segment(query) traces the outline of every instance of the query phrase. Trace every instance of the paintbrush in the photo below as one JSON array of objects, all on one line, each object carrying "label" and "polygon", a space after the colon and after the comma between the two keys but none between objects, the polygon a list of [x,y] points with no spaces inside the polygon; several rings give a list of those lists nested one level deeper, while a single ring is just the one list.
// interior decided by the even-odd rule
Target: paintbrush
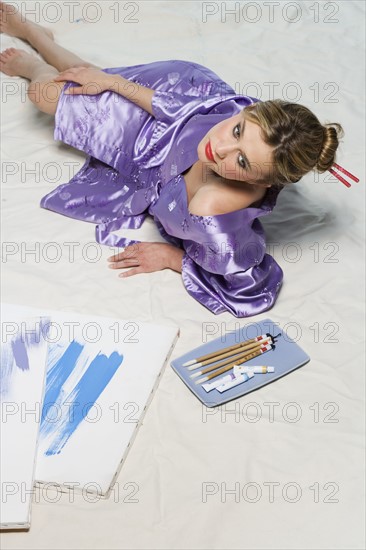
[{"label": "paintbrush", "polygon": [[[201,384],[209,380],[230,370],[238,364],[238,360],[236,360],[214,372],[196,381],[196,384]],[[258,350],[252,353],[248,354],[244,360],[241,360],[241,364],[242,363],[246,362],[272,349],[276,349],[274,344],[269,344]]]},{"label": "paintbrush", "polygon": [[[197,363],[211,359],[216,356],[227,352],[232,351],[253,343],[259,342],[263,340],[267,340],[269,338],[274,338],[268,333],[267,333],[248,340],[235,345],[230,346],[202,356],[186,362],[181,366],[188,367]],[[196,366],[202,366],[201,363]]]},{"label": "paintbrush", "polygon": [[187,370],[194,370],[203,366],[211,364],[227,357],[234,357],[235,355],[244,353],[258,347],[258,346],[267,344],[268,343],[273,343],[272,337],[270,336],[260,341],[259,341],[244,345],[241,347],[234,350],[227,351],[216,355],[211,358],[206,359],[194,364],[195,365],[188,366]]},{"label": "paintbrush", "polygon": [[190,378],[194,378],[212,371],[233,362],[234,361],[242,363],[248,355],[255,352],[269,344],[268,342],[265,344],[258,343],[255,347],[249,350],[243,352],[237,355],[231,356],[220,362],[216,364],[213,364],[190,375]]}]

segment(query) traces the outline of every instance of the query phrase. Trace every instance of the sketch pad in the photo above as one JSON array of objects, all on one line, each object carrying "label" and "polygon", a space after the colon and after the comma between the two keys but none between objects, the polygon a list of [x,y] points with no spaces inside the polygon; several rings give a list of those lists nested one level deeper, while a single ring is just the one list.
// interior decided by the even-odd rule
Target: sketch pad
[{"label": "sketch pad", "polygon": [[[259,322],[247,324],[235,331],[224,334],[220,337],[205,344],[172,361],[171,365],[173,369],[199,400],[208,407],[214,407],[240,397],[278,379],[308,362],[310,358],[293,339],[288,336],[286,332],[270,319],[265,319]],[[242,384],[221,393],[216,389],[206,392],[202,385],[194,383],[202,376],[193,379],[189,376],[194,373],[181,365],[190,360],[239,343],[266,333],[273,335],[282,334],[276,340],[276,348],[248,361],[245,365],[266,365],[275,367],[275,373],[255,374],[253,378]],[[232,369],[221,375],[232,373]]]},{"label": "sketch pad", "polygon": [[[129,320],[76,314],[76,312],[47,311],[51,324],[47,335],[48,349],[44,396],[35,474],[35,480],[57,490],[72,490],[108,496],[140,426],[178,336],[178,328]],[[27,307],[21,311],[30,311]]]}]

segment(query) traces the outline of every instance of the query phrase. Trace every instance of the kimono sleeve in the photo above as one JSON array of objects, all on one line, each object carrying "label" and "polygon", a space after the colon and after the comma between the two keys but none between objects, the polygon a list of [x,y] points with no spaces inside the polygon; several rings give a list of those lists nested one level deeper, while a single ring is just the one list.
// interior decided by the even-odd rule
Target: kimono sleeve
[{"label": "kimono sleeve", "polygon": [[209,235],[205,242],[185,242],[185,252],[182,262],[182,279],[188,293],[216,315],[228,311],[237,317],[249,317],[270,309],[275,303],[283,281],[283,272],[272,256],[265,252],[265,244],[260,222],[256,220],[256,231],[240,231],[235,235],[222,234],[218,235]]}]

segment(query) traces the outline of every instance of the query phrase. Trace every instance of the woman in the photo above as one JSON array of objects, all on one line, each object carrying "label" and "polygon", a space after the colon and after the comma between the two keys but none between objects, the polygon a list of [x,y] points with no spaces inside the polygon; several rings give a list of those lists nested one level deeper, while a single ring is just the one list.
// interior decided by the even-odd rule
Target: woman
[{"label": "woman", "polygon": [[[124,251],[108,259],[112,269],[130,268],[119,275],[123,277],[169,268],[181,273],[185,287],[192,296],[215,314],[227,311],[240,318],[255,315],[272,307],[282,286],[283,270],[265,250],[264,232],[258,218],[271,212],[281,189],[287,184],[295,182],[312,169],[323,173],[333,165],[342,128],[338,123],[322,125],[311,111],[303,106],[279,100],[262,102],[252,97],[238,95],[212,71],[195,63],[173,60],[129,67],[102,69],[86,62],[54,43],[52,34],[41,26],[23,20],[13,7],[0,2],[0,31],[27,41],[44,58],[44,62],[21,50],[11,48],[0,54],[0,70],[10,76],[21,76],[29,79],[28,97],[41,111],[55,116],[55,138],[84,151],[88,156],[82,169],[66,184],[61,185],[42,199],[41,206],[68,216],[96,223],[96,239],[103,244],[124,247]],[[169,243],[143,243],[118,237],[112,232],[121,228],[139,228],[147,214],[152,215],[161,233]]]}]

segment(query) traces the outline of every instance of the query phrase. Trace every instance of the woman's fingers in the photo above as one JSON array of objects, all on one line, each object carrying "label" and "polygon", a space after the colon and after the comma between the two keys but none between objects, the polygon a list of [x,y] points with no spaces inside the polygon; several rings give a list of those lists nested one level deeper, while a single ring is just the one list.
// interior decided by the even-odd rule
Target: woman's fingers
[{"label": "woman's fingers", "polygon": [[75,87],[69,88],[64,91],[64,94],[69,95],[75,95],[86,94],[87,92],[83,86],[80,87]]},{"label": "woman's fingers", "polygon": [[144,270],[138,267],[130,269],[127,271],[118,275],[119,277],[123,278],[127,277],[141,273],[144,273]]},{"label": "woman's fingers", "polygon": [[[142,269],[136,256],[132,257],[131,254],[132,254],[131,250],[125,251],[112,256],[107,259],[109,263],[108,266],[111,269],[120,269],[131,268],[124,272],[117,275],[122,278],[128,277],[139,273],[143,273],[145,269]],[[136,255],[136,250],[134,250],[134,251]]]},{"label": "woman's fingers", "polygon": [[137,250],[132,248],[132,250],[128,247],[126,250],[113,256],[108,258],[109,263],[108,267],[112,269],[120,269],[125,267],[138,266],[140,265],[139,261],[137,257]]},{"label": "woman's fingers", "polygon": [[66,89],[64,93],[67,95],[78,95],[82,94],[87,95],[95,95],[100,93],[103,91],[102,87],[95,83],[89,83],[78,87],[74,86]]},{"label": "woman's fingers", "polygon": [[99,70],[86,68],[87,67],[79,67],[75,68],[71,68],[61,72],[52,80],[56,82],[63,81],[71,81],[80,86],[70,87],[65,93],[69,95],[77,95],[81,94],[88,95],[93,95],[100,94],[108,88],[105,81],[105,73]]},{"label": "woman's fingers", "polygon": [[71,80],[71,77],[76,75],[78,71],[78,69],[72,69],[72,68],[61,72],[52,80],[56,81],[61,80],[67,80],[69,76]]},{"label": "woman's fingers", "polygon": [[123,253],[119,253],[117,254],[112,256],[108,258],[107,259],[108,262],[117,262],[122,259],[123,259]]},{"label": "woman's fingers", "polygon": [[135,246],[127,246],[125,250],[108,258],[107,260],[109,263],[108,267],[112,269],[121,269],[130,267],[134,267],[123,273],[119,274],[119,277],[125,277],[133,275],[144,271],[141,267],[137,255],[139,249]]},{"label": "woman's fingers", "polygon": [[119,269],[127,267],[135,266],[139,266],[139,261],[138,263],[137,259],[131,259],[133,258],[129,259],[121,260],[117,262],[109,263],[108,267],[111,269]]},{"label": "woman's fingers", "polygon": [[170,245],[163,243],[147,242],[149,243],[140,243],[128,246],[123,251],[108,258],[109,266],[110,268],[115,269],[132,268],[119,275],[122,277],[131,276],[140,273],[147,273],[160,270],[169,267],[169,254],[173,247]]},{"label": "woman's fingers", "polygon": [[108,258],[107,259],[108,262],[114,262],[126,259],[136,258],[138,253],[138,248],[136,245],[132,245],[125,248],[123,251],[116,254]]}]

